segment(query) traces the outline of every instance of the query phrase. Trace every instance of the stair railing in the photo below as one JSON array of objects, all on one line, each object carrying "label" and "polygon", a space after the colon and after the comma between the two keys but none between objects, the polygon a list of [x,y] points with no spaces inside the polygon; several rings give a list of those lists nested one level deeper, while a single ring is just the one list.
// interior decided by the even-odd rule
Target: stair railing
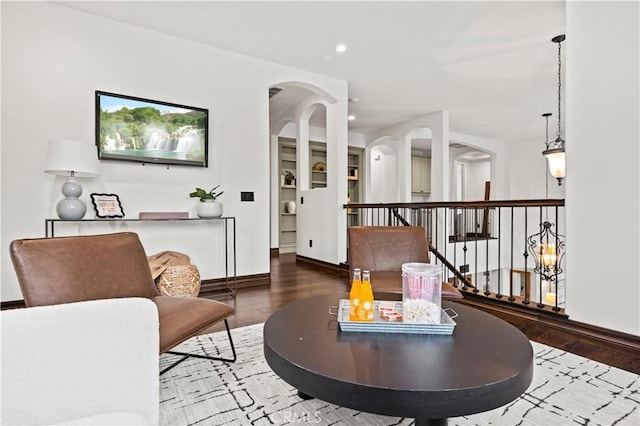
[{"label": "stair railing", "polygon": [[444,265],[445,279],[464,292],[496,301],[564,316],[564,274],[551,277],[536,273],[536,263],[528,249],[529,237],[541,231],[546,220],[551,224],[559,235],[565,229],[564,210],[564,200],[558,199],[546,200],[517,200],[461,202],[399,203],[369,204],[345,204],[344,208],[348,215],[347,226],[423,226],[436,262]]}]

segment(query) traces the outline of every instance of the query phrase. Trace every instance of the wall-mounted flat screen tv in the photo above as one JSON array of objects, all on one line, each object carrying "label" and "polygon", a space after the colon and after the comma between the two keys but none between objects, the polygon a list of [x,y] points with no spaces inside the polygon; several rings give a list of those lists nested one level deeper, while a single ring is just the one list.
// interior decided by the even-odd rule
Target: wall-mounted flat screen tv
[{"label": "wall-mounted flat screen tv", "polygon": [[99,91],[96,91],[95,98],[96,122],[96,141],[100,159],[134,161],[144,163],[165,164],[208,167],[208,110],[200,108]]}]

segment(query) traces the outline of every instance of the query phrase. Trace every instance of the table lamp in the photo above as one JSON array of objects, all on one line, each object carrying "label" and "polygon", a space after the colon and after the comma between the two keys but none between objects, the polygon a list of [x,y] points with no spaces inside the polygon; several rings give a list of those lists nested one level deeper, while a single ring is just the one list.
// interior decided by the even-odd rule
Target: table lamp
[{"label": "table lamp", "polygon": [[49,141],[44,169],[45,173],[69,177],[62,187],[62,193],[66,197],[58,202],[56,208],[58,216],[62,219],[73,220],[83,219],[86,211],[86,204],[79,198],[82,193],[82,185],[74,179],[78,177],[94,177],[98,175],[98,165],[97,150],[95,146],[91,144],[67,139],[54,139]]}]

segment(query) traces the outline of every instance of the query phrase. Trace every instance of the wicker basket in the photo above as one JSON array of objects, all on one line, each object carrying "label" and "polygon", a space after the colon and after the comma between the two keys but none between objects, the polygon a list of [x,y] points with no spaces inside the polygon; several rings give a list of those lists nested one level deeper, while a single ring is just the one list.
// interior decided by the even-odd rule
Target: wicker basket
[{"label": "wicker basket", "polygon": [[327,168],[326,163],[322,162],[317,162],[312,166],[312,170],[317,171],[326,171]]},{"label": "wicker basket", "polygon": [[200,291],[201,283],[199,272],[195,265],[179,265],[177,266],[169,266],[156,280],[157,287],[161,295],[166,296],[197,297]]}]

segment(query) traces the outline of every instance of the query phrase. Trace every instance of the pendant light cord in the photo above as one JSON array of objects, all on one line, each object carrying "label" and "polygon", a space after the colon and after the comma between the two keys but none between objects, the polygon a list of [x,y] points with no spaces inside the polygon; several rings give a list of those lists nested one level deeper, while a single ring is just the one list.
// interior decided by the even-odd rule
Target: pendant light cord
[{"label": "pendant light cord", "polygon": [[[549,200],[548,199],[548,182],[549,168],[548,163],[545,159],[544,163],[545,165],[545,199]],[[550,113],[544,115],[546,120],[546,132],[545,145],[548,149],[549,139],[549,131],[548,133],[549,127],[549,117]],[[545,220],[548,220],[548,207],[549,206],[545,207]]]},{"label": "pendant light cord", "polygon": [[562,87],[561,82],[561,42],[558,42],[558,130],[555,134],[560,137],[562,136],[561,123],[561,91]]}]

